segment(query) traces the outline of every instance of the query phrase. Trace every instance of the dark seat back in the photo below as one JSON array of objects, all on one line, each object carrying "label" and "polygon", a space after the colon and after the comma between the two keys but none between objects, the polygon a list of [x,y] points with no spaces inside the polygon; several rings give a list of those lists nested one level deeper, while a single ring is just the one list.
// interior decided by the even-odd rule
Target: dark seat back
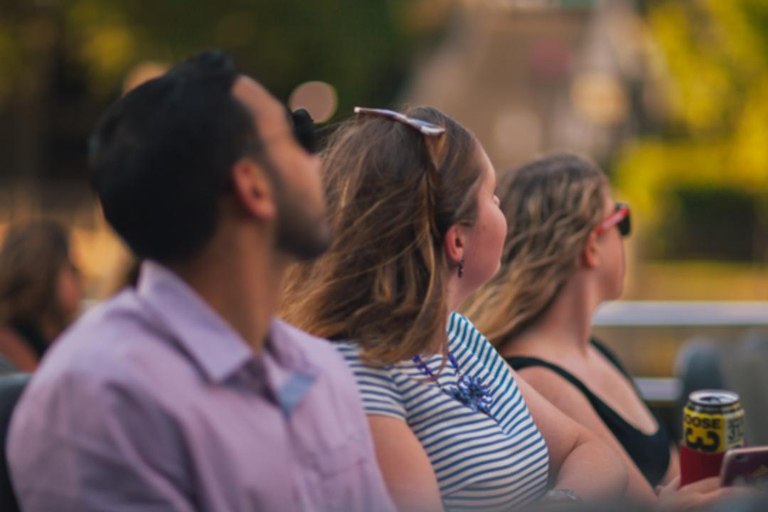
[{"label": "dark seat back", "polygon": [[749,332],[742,340],[737,350],[733,351],[726,367],[726,377],[729,384],[740,396],[740,400],[745,412],[745,420],[746,440],[749,445],[768,445],[768,330]]},{"label": "dark seat back", "polygon": [[21,394],[30,378],[30,374],[22,373],[17,373],[0,376],[0,440],[2,444],[0,448],[0,510],[7,512],[18,512],[19,508],[11,484],[7,463],[5,446],[12,412]]},{"label": "dark seat back", "polygon": [[694,391],[709,389],[728,389],[724,383],[722,363],[723,353],[718,343],[714,340],[702,337],[696,337],[687,341],[678,352],[675,365],[675,374],[680,380],[682,387],[675,414],[676,421],[674,433],[677,440],[682,436],[682,425],[683,409],[687,402],[690,394]]}]

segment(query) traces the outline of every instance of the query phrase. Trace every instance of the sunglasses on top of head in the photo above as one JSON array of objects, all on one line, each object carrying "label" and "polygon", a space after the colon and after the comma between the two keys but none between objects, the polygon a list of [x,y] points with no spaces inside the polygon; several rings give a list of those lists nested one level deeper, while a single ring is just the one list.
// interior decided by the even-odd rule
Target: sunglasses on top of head
[{"label": "sunglasses on top of head", "polygon": [[622,237],[626,237],[630,234],[631,230],[630,210],[628,205],[624,203],[616,203],[614,212],[601,222],[596,229],[596,233],[599,235],[605,232],[616,225]]},{"label": "sunglasses on top of head", "polygon": [[418,133],[424,138],[428,159],[431,164],[433,171],[437,172],[438,168],[438,158],[439,146],[446,132],[444,127],[391,110],[385,109],[361,107],[354,107],[354,112],[358,118],[362,116],[379,117],[403,124],[411,128]]},{"label": "sunglasses on top of head", "polygon": [[[446,132],[446,128],[442,126],[420,119],[409,116],[392,110],[356,106],[353,110],[358,120],[367,117],[377,117],[392,121],[407,126],[423,139],[426,159],[428,163],[425,167],[425,172],[427,187],[434,186],[429,183],[436,180],[439,169],[439,155]],[[427,204],[430,228],[435,236],[439,237],[432,200],[428,199]]]}]

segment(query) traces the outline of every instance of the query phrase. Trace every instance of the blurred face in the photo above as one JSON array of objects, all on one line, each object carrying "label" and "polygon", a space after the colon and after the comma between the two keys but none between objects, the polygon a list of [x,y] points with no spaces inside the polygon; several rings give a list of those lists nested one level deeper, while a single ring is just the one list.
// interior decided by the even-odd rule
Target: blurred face
[{"label": "blurred face", "polygon": [[83,288],[81,276],[78,270],[71,262],[67,261],[61,268],[57,277],[56,292],[59,306],[62,312],[67,319],[72,320],[76,317],[80,307],[80,303],[83,297]]},{"label": "blurred face", "polygon": [[[598,237],[598,244],[601,254],[599,271],[598,274],[602,290],[604,291],[604,300],[612,300],[620,297],[623,291],[623,285],[625,273],[625,258],[623,238],[621,235],[617,226],[613,226]],[[609,194],[605,201],[604,218],[606,218],[615,211],[616,204]]]},{"label": "blurred face", "polygon": [[233,95],[247,107],[253,114],[258,134],[264,144],[268,164],[272,169],[278,215],[276,226],[276,245],[278,250],[301,259],[310,259],[322,254],[331,242],[330,228],[325,219],[325,204],[320,176],[320,163],[319,158],[306,152],[295,139],[284,107],[264,88],[249,77],[239,77],[233,88]]},{"label": "blurred face", "polygon": [[483,175],[477,193],[477,216],[475,224],[465,230],[464,274],[463,281],[468,293],[473,292],[492,277],[498,270],[500,266],[500,260],[507,231],[507,224],[505,216],[499,207],[499,198],[495,195],[496,183],[496,174],[493,166],[484,150],[478,144],[478,153],[483,165]]}]

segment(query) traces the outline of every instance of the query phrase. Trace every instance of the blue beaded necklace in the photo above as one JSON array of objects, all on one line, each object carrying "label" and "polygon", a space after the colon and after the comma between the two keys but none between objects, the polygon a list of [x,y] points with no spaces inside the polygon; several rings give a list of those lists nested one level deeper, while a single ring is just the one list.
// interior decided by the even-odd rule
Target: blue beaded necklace
[{"label": "blue beaded necklace", "polygon": [[457,389],[445,389],[442,385],[437,377],[418,355],[414,356],[412,360],[421,371],[431,380],[437,384],[441,391],[454,399],[467,406],[474,411],[483,413],[490,416],[490,408],[493,402],[493,398],[488,387],[482,381],[479,377],[465,375],[460,371],[455,357],[448,351],[447,357],[458,375]]}]

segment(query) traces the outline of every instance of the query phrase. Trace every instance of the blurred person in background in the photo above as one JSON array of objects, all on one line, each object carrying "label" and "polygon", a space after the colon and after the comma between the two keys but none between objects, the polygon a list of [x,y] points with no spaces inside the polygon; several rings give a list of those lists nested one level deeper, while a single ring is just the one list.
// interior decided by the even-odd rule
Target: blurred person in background
[{"label": "blurred person in background", "polygon": [[151,511],[390,511],[393,507],[377,465],[359,393],[349,368],[331,345],[273,318],[285,268],[295,261],[315,258],[330,242],[317,158],[302,144],[286,110],[262,85],[237,71],[229,55],[209,50],[135,89],[111,106],[98,124],[91,142],[92,180],[108,222],[142,262],[138,283],[92,310],[59,339],[29,383],[13,415],[7,447],[11,477],[23,511]]},{"label": "blurred person in background", "polygon": [[499,272],[461,308],[498,350],[529,384],[567,415],[597,434],[620,454],[628,468],[631,494],[654,500],[655,487],[669,484],[663,495],[670,503],[700,505],[726,494],[715,478],[691,487],[684,493],[675,493],[679,472],[678,455],[664,427],[643,401],[629,373],[609,349],[591,336],[591,321],[594,311],[601,303],[618,298],[622,294],[625,271],[624,237],[630,234],[629,206],[613,201],[607,176],[593,163],[576,155],[563,153],[546,156],[504,173],[499,180],[500,207],[509,225]]},{"label": "blurred person in background", "polygon": [[77,316],[83,296],[83,288],[80,274],[71,257],[69,235],[65,227],[50,221],[39,221],[12,226],[8,231],[0,252],[0,355],[20,371],[33,372],[51,343]]},{"label": "blurred person in background", "polygon": [[546,401],[512,372],[484,337],[471,335],[471,323],[452,311],[497,270],[507,226],[495,195],[495,171],[483,148],[469,131],[435,108],[419,107],[404,114],[376,109],[357,109],[358,117],[339,128],[324,155],[323,174],[335,238],[330,250],[317,261],[293,269],[281,309],[286,318],[312,333],[335,341],[358,378],[381,469],[399,510],[508,510],[540,499],[567,500],[621,495],[626,483],[626,470],[614,451]]}]

